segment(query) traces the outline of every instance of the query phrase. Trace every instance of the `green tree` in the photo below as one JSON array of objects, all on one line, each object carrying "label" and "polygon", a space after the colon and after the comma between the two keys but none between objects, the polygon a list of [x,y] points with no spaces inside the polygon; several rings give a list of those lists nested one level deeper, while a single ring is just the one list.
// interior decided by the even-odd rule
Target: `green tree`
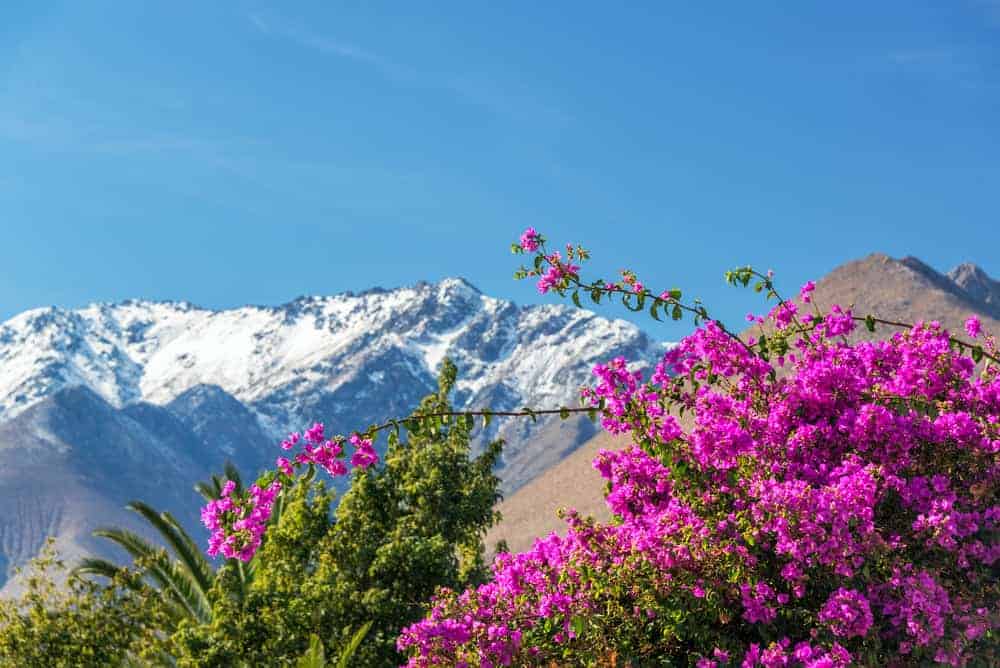
[{"label": "green tree", "polygon": [[161,630],[167,623],[160,600],[148,589],[137,589],[131,585],[139,575],[127,569],[116,569],[107,583],[97,583],[67,574],[65,567],[56,557],[50,543],[28,567],[23,591],[17,599],[0,600],[0,666],[15,666],[27,668],[80,668],[134,665],[133,660],[140,655],[156,657],[164,639]]},{"label": "green tree", "polygon": [[[437,587],[459,588],[481,582],[486,575],[482,537],[498,518],[493,508],[500,497],[498,478],[492,473],[502,450],[500,441],[491,443],[475,458],[470,449],[471,420],[445,418],[405,435],[390,434],[383,464],[366,471],[357,471],[331,522],[332,493],[321,483],[300,484],[283,494],[283,517],[268,530],[246,597],[239,599],[225,595],[226,580],[237,576],[233,564],[224,565],[211,592],[212,618],[210,623],[183,622],[173,641],[180,666],[291,665],[308,650],[311,633],[322,641],[328,656],[337,656],[352,638],[351,630],[372,623],[351,665],[380,667],[400,662],[394,644],[400,628],[420,617]],[[447,412],[456,376],[455,366],[447,359],[442,366],[438,391],[424,399],[413,415]]]}]

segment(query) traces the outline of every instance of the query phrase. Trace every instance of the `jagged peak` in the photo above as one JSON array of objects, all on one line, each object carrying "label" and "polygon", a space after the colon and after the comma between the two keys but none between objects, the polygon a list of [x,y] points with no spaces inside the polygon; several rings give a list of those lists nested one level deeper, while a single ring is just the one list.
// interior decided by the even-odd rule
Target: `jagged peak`
[{"label": "jagged peak", "polygon": [[970,262],[965,262],[956,266],[947,273],[948,278],[960,284],[968,282],[977,281],[996,283],[997,281],[978,265]]},{"label": "jagged peak", "polygon": [[438,282],[437,285],[440,290],[453,290],[468,291],[477,295],[484,294],[476,286],[466,279],[462,277],[446,277]]},{"label": "jagged peak", "polygon": [[946,274],[950,280],[973,299],[995,310],[1000,306],[1000,282],[989,276],[982,268],[975,264],[966,262],[958,265]]}]

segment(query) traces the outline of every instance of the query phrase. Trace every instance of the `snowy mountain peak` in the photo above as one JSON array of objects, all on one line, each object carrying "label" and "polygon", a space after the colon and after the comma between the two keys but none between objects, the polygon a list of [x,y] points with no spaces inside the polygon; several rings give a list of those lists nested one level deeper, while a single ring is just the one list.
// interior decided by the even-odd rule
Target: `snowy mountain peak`
[{"label": "snowy mountain peak", "polygon": [[468,299],[472,299],[482,296],[482,292],[467,280],[460,277],[448,277],[437,283],[435,287],[438,291],[439,295],[452,295]]},{"label": "snowy mountain peak", "polygon": [[185,302],[126,301],[113,304],[93,304],[80,309],[41,308],[22,313],[0,325],[0,423],[65,387],[86,386],[117,409],[139,402],[166,405],[197,386],[216,386],[249,408],[273,435],[322,418],[345,430],[412,409],[418,399],[435,387],[435,375],[446,355],[459,365],[458,404],[469,406],[497,401],[511,405],[575,404],[579,386],[589,381],[592,364],[617,354],[654,362],[664,350],[631,324],[560,305],[519,307],[512,302],[487,296],[461,277],[402,288],[300,298],[278,307],[249,306],[222,310],[204,309]]}]

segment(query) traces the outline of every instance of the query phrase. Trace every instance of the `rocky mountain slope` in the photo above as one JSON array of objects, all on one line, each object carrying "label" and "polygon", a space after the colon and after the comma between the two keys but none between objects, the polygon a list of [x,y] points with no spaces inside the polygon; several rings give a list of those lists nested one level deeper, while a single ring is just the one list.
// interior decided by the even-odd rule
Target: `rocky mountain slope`
[{"label": "rocky mountain slope", "polygon": [[[209,310],[186,303],[134,301],[75,309],[44,308],[25,312],[0,325],[0,493],[7,502],[0,507],[0,581],[39,549],[46,536],[53,536],[66,556],[107,548],[88,536],[93,527],[105,524],[140,526],[120,507],[135,497],[176,513],[196,534],[199,499],[190,488],[232,459],[250,476],[273,462],[279,437],[321,419],[333,432],[344,432],[407,413],[436,385],[435,374],[445,355],[460,368],[456,406],[513,409],[523,406],[576,405],[577,389],[589,380],[592,364],[616,355],[654,362],[665,345],[651,340],[633,325],[562,305],[524,307],[484,295],[460,278],[399,289],[298,299],[284,306]],[[501,472],[506,491],[513,491],[594,435],[587,420],[495,422],[483,439],[501,435],[508,440]]]},{"label": "rocky mountain slope", "polygon": [[[940,274],[916,258],[895,259],[883,254],[873,254],[865,258],[847,263],[837,268],[817,283],[814,300],[821,305],[853,305],[856,314],[874,314],[890,320],[909,322],[919,319],[940,321],[952,331],[964,335],[963,322],[973,312],[981,317],[984,329],[1000,336],[1000,283],[974,264],[962,264],[946,274]],[[607,519],[608,513],[603,498],[604,482],[590,464],[600,449],[621,447],[628,443],[627,436],[612,440],[606,433],[601,433],[560,462],[534,479],[499,505],[504,521],[490,532],[488,545],[503,538],[514,551],[528,549],[535,537],[563,529],[564,523],[555,515],[558,507],[574,508],[582,514]],[[757,306],[751,292],[748,296],[748,310]],[[785,286],[785,292],[794,292],[794,286]],[[888,331],[879,329],[875,334],[884,336]],[[868,333],[862,327],[858,334],[865,337]]]}]

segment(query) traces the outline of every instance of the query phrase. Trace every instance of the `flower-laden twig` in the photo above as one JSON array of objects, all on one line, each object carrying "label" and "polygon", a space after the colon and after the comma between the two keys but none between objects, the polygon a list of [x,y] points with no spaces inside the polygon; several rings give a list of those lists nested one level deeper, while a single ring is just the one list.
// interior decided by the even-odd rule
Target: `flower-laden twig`
[{"label": "flower-laden twig", "polygon": [[[517,411],[496,411],[488,409],[434,412],[414,415],[404,419],[392,419],[370,427],[363,433],[354,433],[347,437],[339,435],[326,438],[324,425],[318,422],[306,430],[289,434],[280,446],[287,452],[298,450],[291,458],[284,456],[277,457],[274,470],[264,474],[241,496],[232,482],[226,484],[219,499],[208,503],[201,511],[202,522],[210,531],[208,554],[250,561],[259,548],[265,535],[275,499],[282,489],[288,487],[300,471],[320,468],[333,478],[346,476],[353,469],[364,470],[379,462],[373,443],[379,432],[404,428],[415,434],[426,428],[437,428],[451,420],[465,420],[470,429],[478,416],[487,427],[494,417],[526,417],[533,418],[558,415],[562,420],[578,414],[585,414],[596,420],[600,407],[588,406],[583,407],[543,409],[524,408]],[[353,451],[349,458],[344,445],[349,445]]]},{"label": "flower-laden twig", "polygon": [[[721,331],[746,347],[766,357],[772,352],[765,337],[747,343],[720,321],[710,318],[708,310],[700,300],[689,303],[682,301],[682,290],[675,288],[655,293],[629,269],[622,269],[620,282],[609,282],[599,279],[588,282],[580,277],[581,266],[573,263],[587,261],[591,255],[583,246],[567,244],[565,261],[560,251],[546,252],[546,239],[533,228],[528,228],[517,243],[511,245],[514,254],[534,253],[532,267],[522,266],[515,273],[515,279],[538,278],[537,287],[542,294],[552,291],[564,297],[568,295],[578,307],[582,307],[580,294],[589,295],[594,304],[599,304],[603,296],[620,296],[624,306],[633,311],[642,311],[647,308],[651,317],[662,321],[661,314],[669,314],[673,320],[681,320],[685,313],[693,315],[695,327],[711,319]],[[744,266],[725,272],[724,278],[729,285],[753,286],[754,290],[777,302],[769,317],[781,330],[788,330],[788,334],[800,334],[813,330],[823,322],[818,309],[803,322],[794,303],[781,296],[775,284],[773,271],[763,273],[750,266]],[[910,330],[915,324],[890,320],[871,315],[857,316],[836,306],[836,311],[857,322],[862,323],[873,333],[876,323]],[[996,350],[995,338],[991,350],[950,335],[951,342],[971,352],[977,362],[984,357],[1000,365],[1000,355]],[[815,282],[809,281],[801,288],[800,297],[804,304],[812,303],[811,293],[815,290]],[[981,330],[981,324],[976,316],[971,316],[965,328],[973,340]],[[765,322],[763,318],[751,321]]]},{"label": "flower-laden twig", "polygon": [[[707,309],[700,300],[696,299],[690,304],[682,301],[682,291],[674,288],[656,294],[638,279],[635,272],[623,268],[619,282],[609,282],[599,279],[589,282],[582,281],[579,271],[581,267],[572,262],[584,262],[590,258],[590,253],[583,246],[567,244],[565,261],[560,251],[547,252],[545,238],[529,227],[521,238],[520,243],[512,244],[511,249],[514,254],[535,253],[531,267],[522,266],[515,273],[515,279],[538,277],[537,288],[541,294],[553,291],[564,297],[569,295],[575,305],[582,308],[580,293],[590,297],[594,304],[599,304],[604,296],[620,296],[623,305],[631,311],[638,312],[647,309],[651,317],[661,322],[665,314],[674,320],[681,320],[685,312],[693,315],[696,325],[711,320]],[[719,321],[715,320],[716,325],[724,332],[742,345],[747,346],[740,338]]]}]

